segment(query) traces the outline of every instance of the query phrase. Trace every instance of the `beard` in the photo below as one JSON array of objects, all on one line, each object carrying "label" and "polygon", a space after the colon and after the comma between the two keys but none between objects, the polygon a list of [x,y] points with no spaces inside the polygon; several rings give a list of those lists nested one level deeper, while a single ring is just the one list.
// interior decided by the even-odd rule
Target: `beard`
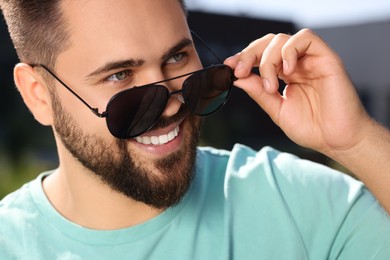
[{"label": "beard", "polygon": [[64,110],[56,94],[52,94],[54,117],[54,127],[57,135],[65,147],[72,155],[76,159],[95,176],[112,189],[134,200],[158,209],[162,209],[176,205],[188,191],[195,173],[196,147],[198,143],[200,130],[200,120],[197,116],[190,114],[185,106],[181,107],[177,114],[169,118],[160,118],[153,129],[161,128],[186,116],[182,129],[186,125],[189,130],[184,136],[184,144],[181,149],[162,158],[151,162],[138,154],[128,146],[128,140],[120,139],[110,142],[94,134],[84,132],[72,116]]}]

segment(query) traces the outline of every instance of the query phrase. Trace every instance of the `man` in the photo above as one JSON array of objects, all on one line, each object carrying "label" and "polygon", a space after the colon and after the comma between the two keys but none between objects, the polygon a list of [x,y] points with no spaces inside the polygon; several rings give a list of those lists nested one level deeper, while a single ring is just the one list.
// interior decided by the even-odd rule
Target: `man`
[{"label": "man", "polygon": [[[275,122],[297,143],[321,151],[351,168],[390,210],[389,195],[385,188],[389,178],[388,170],[389,133],[366,115],[338,58],[318,37],[306,29],[293,36],[269,35],[252,43],[242,52],[226,60],[226,64],[233,68],[235,77],[225,65],[192,74],[201,68],[186,21],[182,3],[177,0],[154,1],[150,0],[39,1],[1,0],[1,6],[21,62],[15,68],[15,82],[28,108],[41,124],[52,126],[57,144],[60,162],[58,169],[43,174],[3,200],[0,205],[0,259],[342,259],[388,259],[390,255],[390,221],[384,211],[361,183],[327,168],[266,148],[257,153],[239,144],[230,152],[206,148],[196,149],[200,120],[195,114],[206,114],[212,111],[210,100],[224,98],[230,81],[243,89],[268,112]],[[289,84],[282,98],[276,91],[277,76]],[[259,64],[262,78],[250,73],[250,69]],[[212,89],[200,90],[207,97],[190,93],[205,85]],[[211,79],[219,79],[212,85],[208,85]],[[227,82],[215,87],[222,79]]]}]

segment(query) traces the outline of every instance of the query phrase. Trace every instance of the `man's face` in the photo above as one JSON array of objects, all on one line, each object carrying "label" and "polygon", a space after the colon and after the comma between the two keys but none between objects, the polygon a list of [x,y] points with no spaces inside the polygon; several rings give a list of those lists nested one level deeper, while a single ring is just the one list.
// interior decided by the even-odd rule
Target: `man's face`
[{"label": "man's face", "polygon": [[[109,99],[121,90],[176,76],[196,70],[202,67],[192,44],[185,17],[178,0],[155,1],[151,0],[116,0],[114,5],[110,0],[72,1],[65,0],[62,7],[69,26],[70,47],[58,56],[54,70],[60,78],[92,106],[98,108],[100,112],[104,111]],[[59,141],[80,163],[113,189],[131,198],[159,208],[167,207],[178,202],[187,189],[191,181],[195,156],[195,150],[199,133],[199,119],[191,115],[178,99],[174,97],[170,99],[162,116],[152,129],[136,139],[118,140],[109,133],[105,120],[96,116],[83,104],[64,88],[58,85],[53,96],[53,105],[55,116],[54,128]],[[165,84],[171,92],[181,88],[183,78]],[[159,140],[154,144],[150,144],[150,140]],[[175,138],[166,143],[167,139]]]}]

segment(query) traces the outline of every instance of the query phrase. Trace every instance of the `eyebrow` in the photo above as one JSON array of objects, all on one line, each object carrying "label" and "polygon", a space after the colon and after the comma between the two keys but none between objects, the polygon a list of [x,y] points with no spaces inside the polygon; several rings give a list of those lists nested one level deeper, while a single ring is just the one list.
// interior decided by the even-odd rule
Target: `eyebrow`
[{"label": "eyebrow", "polygon": [[184,38],[181,40],[172,47],[162,56],[161,60],[164,61],[168,60],[169,58],[178,52],[182,49],[192,44],[193,43],[191,39],[187,38]]},{"label": "eyebrow", "polygon": [[[97,76],[101,74],[106,73],[112,70],[129,68],[130,67],[138,67],[142,66],[145,62],[145,60],[141,59],[128,59],[124,60],[112,61],[108,62],[91,73],[87,75],[86,79]],[[191,39],[187,38],[183,38],[172,47],[167,50],[162,56],[161,60],[164,61],[168,60],[168,59],[182,49],[192,44],[193,43]]]},{"label": "eyebrow", "polygon": [[122,69],[132,67],[138,67],[143,65],[145,61],[141,59],[129,59],[127,60],[123,60],[108,62],[101,67],[97,69],[91,73],[87,75],[87,79],[116,69]]}]

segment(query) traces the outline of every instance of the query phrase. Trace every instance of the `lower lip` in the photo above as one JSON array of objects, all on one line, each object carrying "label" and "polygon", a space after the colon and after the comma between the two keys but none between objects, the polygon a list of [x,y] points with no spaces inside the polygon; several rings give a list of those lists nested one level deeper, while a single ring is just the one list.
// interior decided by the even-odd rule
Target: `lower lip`
[{"label": "lower lip", "polygon": [[131,141],[137,148],[144,152],[148,154],[148,156],[157,157],[162,157],[174,152],[180,149],[182,145],[183,141],[183,128],[184,122],[179,125],[179,132],[177,136],[172,140],[165,144],[161,145],[147,145],[139,143],[133,139]]}]

